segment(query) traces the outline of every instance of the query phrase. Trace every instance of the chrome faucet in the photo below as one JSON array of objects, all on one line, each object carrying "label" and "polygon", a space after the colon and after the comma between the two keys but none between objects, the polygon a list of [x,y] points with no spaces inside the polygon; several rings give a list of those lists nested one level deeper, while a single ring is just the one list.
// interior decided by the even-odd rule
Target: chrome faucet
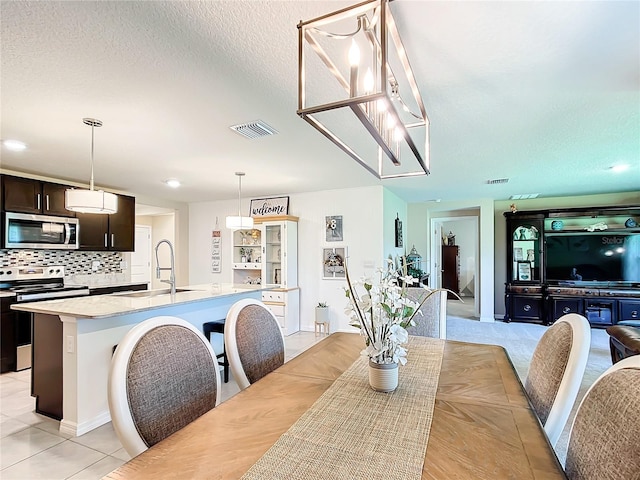
[{"label": "chrome faucet", "polygon": [[[164,239],[159,241],[155,248],[156,262],[156,277],[160,279],[162,269],[163,270],[170,270],[170,276],[169,280],[159,280],[164,283],[169,283],[171,287],[171,295],[175,295],[176,291],[175,280],[175,269],[174,252],[172,244],[169,240]],[[161,268],[159,263],[158,254],[158,248],[162,243],[166,243],[170,249],[171,260],[171,264],[170,268]]]}]

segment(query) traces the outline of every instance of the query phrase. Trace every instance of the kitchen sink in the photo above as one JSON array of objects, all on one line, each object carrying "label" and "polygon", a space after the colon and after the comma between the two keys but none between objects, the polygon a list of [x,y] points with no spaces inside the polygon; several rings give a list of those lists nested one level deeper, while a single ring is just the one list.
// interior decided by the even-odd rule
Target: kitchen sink
[{"label": "kitchen sink", "polygon": [[[125,297],[142,298],[146,298],[153,297],[161,295],[166,295],[171,293],[171,290],[167,288],[168,289],[147,290],[131,292],[130,293],[116,294],[119,296]],[[177,288],[175,293],[183,292],[194,291],[187,289]]]}]

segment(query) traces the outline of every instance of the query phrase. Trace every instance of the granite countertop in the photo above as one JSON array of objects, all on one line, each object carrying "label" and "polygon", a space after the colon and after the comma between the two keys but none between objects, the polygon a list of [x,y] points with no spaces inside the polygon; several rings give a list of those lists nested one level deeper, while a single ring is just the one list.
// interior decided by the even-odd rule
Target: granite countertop
[{"label": "granite countertop", "polygon": [[12,305],[10,309],[30,312],[84,318],[102,318],[141,311],[161,308],[174,305],[204,301],[250,292],[257,292],[270,289],[270,287],[258,285],[230,284],[203,284],[177,287],[178,291],[174,296],[167,293],[167,289],[119,293],[104,295],[87,296],[25,303]]}]

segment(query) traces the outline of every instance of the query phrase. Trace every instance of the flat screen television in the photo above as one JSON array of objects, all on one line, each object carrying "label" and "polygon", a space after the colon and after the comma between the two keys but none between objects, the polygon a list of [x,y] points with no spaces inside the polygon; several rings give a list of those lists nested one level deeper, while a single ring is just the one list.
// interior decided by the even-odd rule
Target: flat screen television
[{"label": "flat screen television", "polygon": [[618,233],[609,233],[608,232],[548,234],[545,236],[546,248],[546,281],[551,282],[611,282],[623,285],[640,283],[640,232]]}]

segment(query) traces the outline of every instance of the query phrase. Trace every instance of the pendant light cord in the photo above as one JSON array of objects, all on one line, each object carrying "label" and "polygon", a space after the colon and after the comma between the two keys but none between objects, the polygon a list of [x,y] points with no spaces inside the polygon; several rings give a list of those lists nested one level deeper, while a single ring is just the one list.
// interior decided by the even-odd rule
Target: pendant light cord
[{"label": "pendant light cord", "polygon": [[91,163],[90,184],[90,190],[93,191],[94,189],[94,131],[95,127],[92,123],[91,128]]},{"label": "pendant light cord", "polygon": [[239,181],[239,193],[238,212],[238,216],[241,217],[241,182],[242,176],[240,175],[238,175]]}]

